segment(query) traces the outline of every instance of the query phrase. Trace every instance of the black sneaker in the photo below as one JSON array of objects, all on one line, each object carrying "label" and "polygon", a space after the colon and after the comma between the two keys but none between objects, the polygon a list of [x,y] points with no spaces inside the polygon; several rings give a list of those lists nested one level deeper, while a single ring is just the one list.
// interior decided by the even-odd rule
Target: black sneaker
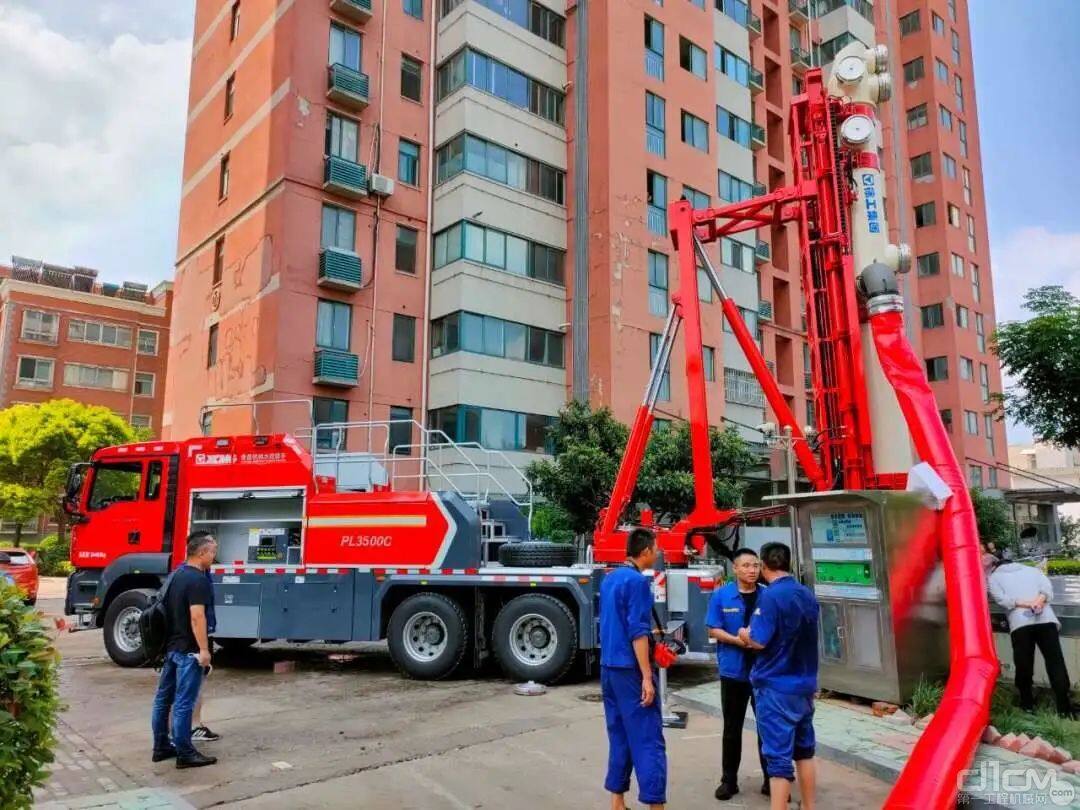
[{"label": "black sneaker", "polygon": [[722,782],[715,791],[714,795],[717,800],[725,801],[729,800],[740,792],[737,785],[729,783]]},{"label": "black sneaker", "polygon": [[217,757],[209,757],[202,754],[196,750],[191,755],[185,756],[177,755],[176,764],[176,769],[196,768],[215,764],[217,761]]},{"label": "black sneaker", "polygon": [[200,741],[207,742],[219,740],[221,735],[214,732],[204,725],[193,728],[191,738],[194,741]]},{"label": "black sneaker", "polygon": [[763,782],[760,793],[765,796],[771,796],[771,785],[768,779],[765,779]]},{"label": "black sneaker", "polygon": [[152,754],[152,761],[155,763],[176,757],[178,752],[175,748],[170,746],[169,748],[158,750],[154,750]]}]

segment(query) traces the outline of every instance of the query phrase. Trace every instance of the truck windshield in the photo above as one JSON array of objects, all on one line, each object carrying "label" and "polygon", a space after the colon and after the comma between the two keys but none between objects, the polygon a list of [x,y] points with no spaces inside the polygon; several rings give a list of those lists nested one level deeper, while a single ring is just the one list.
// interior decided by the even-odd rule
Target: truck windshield
[{"label": "truck windshield", "polygon": [[132,501],[137,499],[142,477],[142,464],[138,462],[114,462],[95,465],[93,482],[87,505],[92,510],[100,510],[113,503],[124,501]]}]

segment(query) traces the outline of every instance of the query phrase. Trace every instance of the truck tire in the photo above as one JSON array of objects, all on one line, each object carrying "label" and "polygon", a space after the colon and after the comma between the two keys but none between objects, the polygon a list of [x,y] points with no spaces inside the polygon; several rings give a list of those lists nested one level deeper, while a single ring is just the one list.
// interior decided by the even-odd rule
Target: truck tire
[{"label": "truck tire", "polygon": [[148,604],[155,591],[151,589],[132,589],[119,594],[110,604],[105,614],[103,626],[106,651],[113,662],[122,667],[140,667],[147,664],[147,655],[143,649],[139,627],[139,617]]},{"label": "truck tire", "polygon": [[505,675],[512,680],[530,680],[547,684],[556,683],[570,671],[578,651],[577,623],[572,612],[561,600],[546,594],[524,594],[513,599],[502,608],[495,619],[492,632],[492,649]]},{"label": "truck tire", "polygon": [[507,543],[500,547],[498,553],[500,564],[510,567],[556,567],[573,565],[577,559],[577,548],[571,544],[556,543],[545,541],[524,541]]},{"label": "truck tire", "polygon": [[465,614],[456,601],[437,593],[419,593],[406,598],[392,613],[387,632],[389,650],[395,666],[405,675],[419,680],[436,680],[446,678],[455,672],[463,662],[468,645],[468,626]]}]

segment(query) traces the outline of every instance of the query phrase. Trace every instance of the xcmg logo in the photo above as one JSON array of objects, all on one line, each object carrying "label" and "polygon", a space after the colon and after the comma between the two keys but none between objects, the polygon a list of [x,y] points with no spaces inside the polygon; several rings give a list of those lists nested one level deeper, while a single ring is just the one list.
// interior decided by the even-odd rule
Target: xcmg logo
[{"label": "xcmg logo", "polygon": [[876,181],[873,173],[868,172],[862,177],[864,200],[868,222],[868,229],[870,233],[880,233],[881,227],[878,198],[876,187]]}]

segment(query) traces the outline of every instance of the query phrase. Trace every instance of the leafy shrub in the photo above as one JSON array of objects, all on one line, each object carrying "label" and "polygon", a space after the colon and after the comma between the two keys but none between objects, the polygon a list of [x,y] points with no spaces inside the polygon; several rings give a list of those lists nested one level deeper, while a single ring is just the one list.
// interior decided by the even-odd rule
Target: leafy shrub
[{"label": "leafy shrub", "polygon": [[535,507],[532,518],[532,526],[531,533],[534,538],[548,540],[561,543],[572,543],[575,535],[571,526],[571,520],[568,514],[557,505],[546,503]]},{"label": "leafy shrub", "polygon": [[0,807],[20,809],[32,806],[32,787],[43,782],[46,774],[43,766],[52,761],[53,729],[59,707],[57,654],[48,635],[41,616],[24,606],[20,592],[10,585],[0,584]]},{"label": "leafy shrub", "polygon": [[1047,568],[1048,575],[1080,575],[1080,560],[1072,559],[1053,559],[1048,561]]},{"label": "leafy shrub", "polygon": [[74,570],[69,561],[70,553],[70,540],[61,541],[57,535],[51,535],[44,538],[37,547],[37,560],[40,576],[67,576]]}]

